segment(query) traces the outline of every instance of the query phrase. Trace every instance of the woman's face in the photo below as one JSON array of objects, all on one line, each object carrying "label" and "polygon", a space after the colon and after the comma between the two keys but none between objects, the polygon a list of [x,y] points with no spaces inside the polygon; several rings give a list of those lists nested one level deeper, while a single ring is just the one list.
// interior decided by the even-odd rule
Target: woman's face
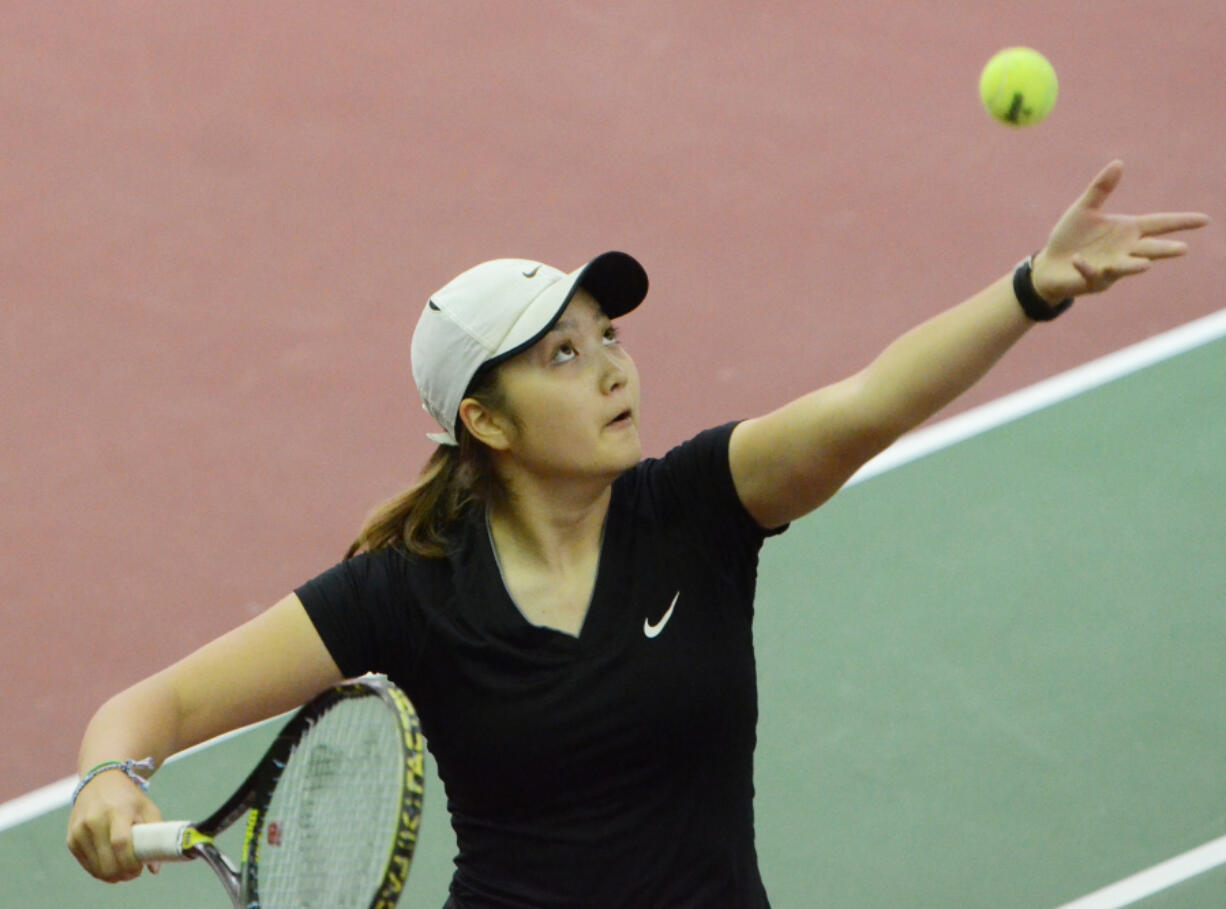
[{"label": "woman's face", "polygon": [[618,341],[615,327],[590,294],[580,289],[551,330],[533,346],[501,366],[499,380],[510,417],[506,451],[520,467],[543,476],[615,476],[634,466],[643,455],[636,425],[639,413],[639,377],[633,360]]}]

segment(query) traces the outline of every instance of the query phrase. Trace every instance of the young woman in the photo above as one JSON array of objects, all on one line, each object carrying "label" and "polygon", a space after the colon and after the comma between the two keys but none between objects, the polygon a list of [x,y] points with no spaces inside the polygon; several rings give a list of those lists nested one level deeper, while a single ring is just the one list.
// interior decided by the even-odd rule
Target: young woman
[{"label": "young woman", "polygon": [[[426,407],[440,424],[439,446],[415,488],[375,513],[343,561],[239,628],[108,701],[93,717],[81,746],[80,767],[150,755],[158,766],[172,753],[228,730],[297,706],[325,686],[366,671],[383,671],[406,690],[420,714],[447,796],[459,847],[449,905],[456,907],[767,907],[754,850],[752,768],[757,707],[751,628],[757,556],[764,539],[822,504],[864,463],[972,385],[1036,322],[1057,316],[1077,295],[1097,292],[1187,248],[1162,235],[1207,224],[1202,214],[1107,215],[1101,208],[1123,172],[1113,161],[1065,213],[1041,252],[973,297],[903,335],[862,371],[753,420],[707,430],[658,459],[643,460],[637,431],[640,381],[611,321],[637,306],[647,293],[646,275],[630,256],[609,252],[570,274],[524,260],[495,260],[464,273],[430,298],[413,337],[413,374]],[[115,882],[139,875],[129,836],[133,822],[159,820],[158,809],[125,773],[103,772],[78,791],[69,826],[69,848],[91,874]]]}]

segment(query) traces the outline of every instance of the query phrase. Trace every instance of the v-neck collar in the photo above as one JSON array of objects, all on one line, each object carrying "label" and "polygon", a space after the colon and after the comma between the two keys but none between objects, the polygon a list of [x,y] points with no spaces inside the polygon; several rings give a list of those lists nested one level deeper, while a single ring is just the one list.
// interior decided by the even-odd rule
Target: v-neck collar
[{"label": "v-neck collar", "polygon": [[602,579],[606,563],[606,544],[609,538],[610,521],[614,513],[614,504],[617,498],[617,484],[614,483],[602,525],[596,570],[589,598],[578,633],[574,634],[551,626],[535,624],[529,619],[510,591],[493,537],[488,508],[483,506],[481,510],[481,521],[484,531],[484,548],[495,571],[502,599],[514,615],[522,629],[528,629],[527,634],[538,640],[559,640],[573,647],[584,640],[593,626],[593,617],[601,599]]}]

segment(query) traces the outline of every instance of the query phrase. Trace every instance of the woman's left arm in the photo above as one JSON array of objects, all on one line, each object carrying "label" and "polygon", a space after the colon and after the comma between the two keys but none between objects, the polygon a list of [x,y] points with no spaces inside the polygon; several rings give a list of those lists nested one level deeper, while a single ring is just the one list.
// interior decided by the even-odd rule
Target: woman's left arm
[{"label": "woman's left arm", "polygon": [[[732,435],[729,454],[733,479],[742,502],[762,527],[775,527],[805,515],[825,502],[866,462],[971,387],[1035,324],[1018,303],[1011,272],[970,298],[902,335],[858,374],[804,396],[764,416],[738,424]],[[1182,255],[1187,248],[1184,242],[1160,238],[1166,233],[1205,226],[1209,219],[1200,213],[1168,213],[1137,216],[1105,214],[1101,207],[1123,175],[1118,160],[1107,166],[1058,222],[1045,246],[1033,259],[1032,283],[1036,294],[1050,306],[1070,297],[1103,291],[1120,278],[1146,271],[1154,260]]]}]

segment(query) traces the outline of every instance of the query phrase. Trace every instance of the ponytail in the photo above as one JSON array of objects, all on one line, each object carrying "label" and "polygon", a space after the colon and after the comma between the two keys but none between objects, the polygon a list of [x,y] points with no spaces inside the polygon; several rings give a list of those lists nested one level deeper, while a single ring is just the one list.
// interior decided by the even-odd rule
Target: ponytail
[{"label": "ponytail", "polygon": [[[412,554],[426,558],[443,558],[447,555],[451,533],[469,508],[477,504],[487,504],[502,493],[502,489],[493,467],[490,449],[470,435],[461,422],[455,430],[458,446],[441,445],[433,452],[415,483],[406,491],[381,504],[371,512],[344,558],[401,544]],[[492,410],[505,410],[505,403],[498,387],[495,368],[480,377],[468,395]]]}]

